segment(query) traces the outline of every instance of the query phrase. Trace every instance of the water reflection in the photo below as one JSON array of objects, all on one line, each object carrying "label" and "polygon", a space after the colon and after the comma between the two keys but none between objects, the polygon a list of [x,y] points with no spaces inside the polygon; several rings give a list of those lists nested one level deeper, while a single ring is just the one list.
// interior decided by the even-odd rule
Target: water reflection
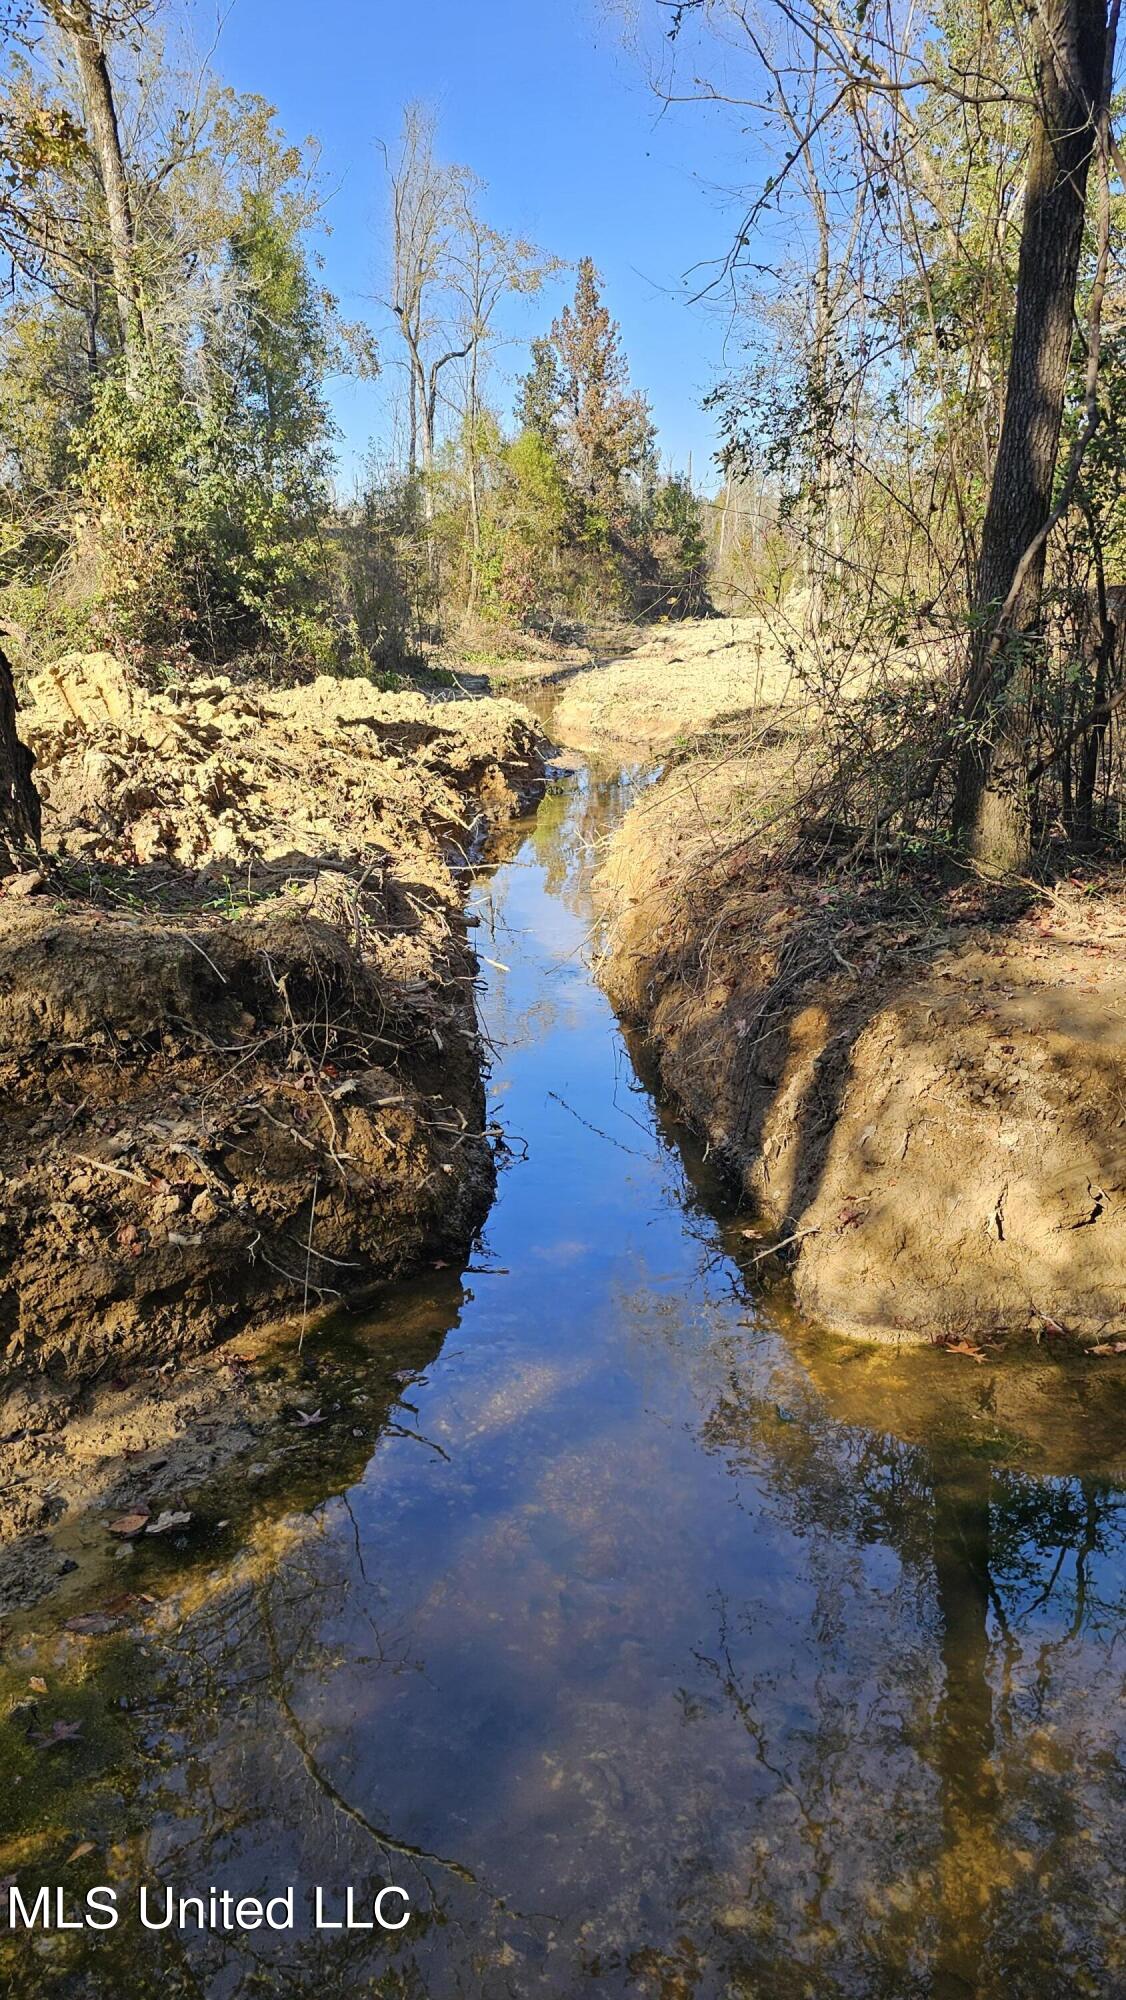
[{"label": "water reflection", "polygon": [[1124,1988],[1115,1833],[1122,1820],[1121,1625],[1126,1517],[1114,1475],[1122,1417],[1068,1371],[1001,1376],[924,1354],[900,1358],[832,1344],[751,1296],[721,1198],[689,1144],[660,1118],[584,965],[590,848],[622,801],[614,788],[590,783],[551,794],[525,844],[479,891],[496,1109],[514,1148],[486,1239],[453,1294],[450,1274],[390,1291],[351,1343],[352,1376],[407,1335],[427,1346],[375,1449],[326,1445],[246,1523],[237,1559],[157,1585],[129,1632],[95,1644],[44,1636],[42,1657],[88,1718],[74,1754],[32,1748],[17,1716],[7,1724],[4,1870],[43,1880],[85,1839],[94,1846],[58,1879],[278,1891],[401,1881],[416,1911],[406,1932],[174,1937],[136,1931],[17,1941],[6,1948],[8,1991],[75,1995],[345,1993],[453,1995],[856,1996],[856,2000],[1112,1994]]}]

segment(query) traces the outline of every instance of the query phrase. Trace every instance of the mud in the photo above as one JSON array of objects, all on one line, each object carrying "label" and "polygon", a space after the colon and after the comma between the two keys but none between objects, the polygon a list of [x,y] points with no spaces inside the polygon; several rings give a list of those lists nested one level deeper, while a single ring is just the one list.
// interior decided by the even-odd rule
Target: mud
[{"label": "mud", "polygon": [[107,655],[66,660],[27,691],[21,725],[37,759],[47,856],[41,876],[16,880],[0,900],[0,1258],[0,1337],[7,1380],[40,1373],[76,1380],[200,1351],[255,1317],[316,1310],[465,1245],[485,1212],[495,1176],[481,1084],[482,1057],[458,871],[490,827],[510,818],[539,787],[543,767],[531,721],[510,703],[432,702],[356,680],[278,691],[209,683],[160,696],[142,691]]},{"label": "mud", "polygon": [[602,977],[618,1010],[651,1038],[665,1085],[741,1181],[769,1237],[784,1239],[799,1309],[834,1331],[870,1339],[985,1344],[1023,1334],[1038,1342],[1108,1347],[1126,1335],[1126,889],[1121,882],[1069,883],[1049,894],[922,874],[889,889],[871,881],[840,893],[816,875],[766,875],[750,824],[763,775],[757,759],[728,748],[723,755],[681,757],[635,806],[611,844],[599,884],[611,921]]}]

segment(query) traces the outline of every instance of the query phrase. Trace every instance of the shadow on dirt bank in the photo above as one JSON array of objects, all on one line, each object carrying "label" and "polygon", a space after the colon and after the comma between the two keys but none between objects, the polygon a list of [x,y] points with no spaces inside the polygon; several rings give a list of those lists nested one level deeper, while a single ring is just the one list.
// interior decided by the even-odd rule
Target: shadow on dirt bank
[{"label": "shadow on dirt bank", "polygon": [[4,1314],[8,1370],[43,1367],[80,1375],[142,1355],[155,1360],[200,1349],[250,1311],[302,1299],[322,1303],[466,1244],[487,1208],[493,1182],[473,999],[475,968],[457,903],[415,898],[406,873],[386,883],[377,862],[344,875],[327,858],[299,856],[297,869],[248,870],[239,880],[234,914],[158,907],[181,894],[165,870],[99,868],[104,907],[32,897],[5,911],[0,926],[0,1083],[4,1104]]},{"label": "shadow on dirt bank", "polygon": [[877,1338],[967,1338],[1030,1329],[1039,1337],[1108,1341],[1126,1328],[1126,975],[1114,925],[1118,906],[1087,907],[1079,896],[1052,902],[974,882],[919,882],[843,895],[794,875],[772,887],[744,847],[684,859],[664,826],[660,786],[617,836],[604,874],[614,923],[604,977],[617,1006],[652,1035],[666,1085],[733,1164],[776,1234],[793,1239],[800,1306],[837,1329]]},{"label": "shadow on dirt bank", "polygon": [[494,1163],[484,1124],[482,1063],[460,878],[488,829],[511,819],[542,786],[543,761],[531,719],[507,702],[429,702],[351,679],[280,689],[207,681],[155,694],[108,655],[67,656],[33,684],[23,725],[36,753],[47,859],[0,901],[0,1333],[8,1375],[39,1369],[81,1377],[138,1357],[159,1361],[199,1350],[253,1315],[330,1302],[468,1244],[491,1199]]}]

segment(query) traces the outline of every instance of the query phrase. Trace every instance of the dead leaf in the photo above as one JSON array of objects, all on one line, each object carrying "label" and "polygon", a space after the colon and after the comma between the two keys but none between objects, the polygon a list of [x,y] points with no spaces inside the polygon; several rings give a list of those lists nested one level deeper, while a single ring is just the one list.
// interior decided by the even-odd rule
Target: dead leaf
[{"label": "dead leaf", "polygon": [[47,1730],[35,1733],[30,1740],[39,1747],[50,1748],[62,1743],[75,1740],[81,1735],[82,1727],[81,1722],[69,1722],[58,1718]]},{"label": "dead leaf", "polygon": [[79,1843],[66,1858],[65,1865],[69,1865],[79,1859],[93,1852],[96,1845],[91,1841],[87,1840]]},{"label": "dead leaf", "polygon": [[192,1518],[191,1511],[181,1511],[163,1510],[156,1521],[147,1526],[146,1533],[151,1535],[164,1533],[173,1528],[188,1525]]},{"label": "dead leaf", "polygon": [[48,1691],[46,1680],[42,1677],[38,1675],[34,1675],[29,1678],[28,1685],[31,1690],[39,1694],[46,1695]]},{"label": "dead leaf", "polygon": [[311,1413],[298,1409],[295,1412],[297,1423],[302,1427],[309,1427],[324,1421],[322,1410],[319,1408]]},{"label": "dead leaf", "polygon": [[960,1339],[944,1342],[943,1347],[945,1352],[968,1356],[979,1363],[983,1362],[985,1357],[981,1348],[967,1340]]},{"label": "dead leaf", "polygon": [[1126,1353],[1126,1341],[1115,1341],[1107,1343],[1100,1343],[1091,1347],[1088,1351],[1092,1354],[1098,1356],[1111,1356]]},{"label": "dead leaf", "polygon": [[148,1510],[138,1509],[118,1517],[108,1524],[109,1532],[126,1537],[136,1535],[144,1529],[150,1518]]}]

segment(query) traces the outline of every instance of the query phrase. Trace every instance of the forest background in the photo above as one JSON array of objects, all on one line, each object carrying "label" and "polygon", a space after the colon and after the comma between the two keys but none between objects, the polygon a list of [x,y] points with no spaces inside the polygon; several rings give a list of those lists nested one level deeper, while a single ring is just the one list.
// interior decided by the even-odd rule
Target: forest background
[{"label": "forest background", "polygon": [[[151,0],[6,0],[0,106],[0,614],[8,650],[27,665],[66,649],[104,646],[162,685],[204,670],[393,673],[444,648],[463,660],[566,639],[585,627],[739,607],[765,619],[817,710],[819,753],[803,774],[801,828],[842,851],[952,841],[987,866],[1027,867],[1034,850],[1121,839],[1123,772],[1114,724],[1123,693],[1116,607],[1122,529],[1121,171],[1113,130],[1118,7],[1058,0],[994,9],[948,0],[929,9],[838,0],[637,0],[614,15],[659,111],[722,120],[746,140],[747,180],[700,256],[690,289],[728,324],[726,363],[708,398],[720,438],[716,466],[695,481],[662,463],[644,385],[635,384],[603,278],[586,255],[569,264],[500,217],[472,165],[447,159],[434,112],[411,103],[381,157],[382,240],[371,313],[350,321],[321,280],[318,240],[329,200],[312,151],[284,134],[268,102],[224,85],[215,61],[181,56],[176,7]],[[399,383],[397,443],[348,495],[336,483],[329,380],[383,370]],[[544,314],[517,368],[509,348],[511,301]]]}]

